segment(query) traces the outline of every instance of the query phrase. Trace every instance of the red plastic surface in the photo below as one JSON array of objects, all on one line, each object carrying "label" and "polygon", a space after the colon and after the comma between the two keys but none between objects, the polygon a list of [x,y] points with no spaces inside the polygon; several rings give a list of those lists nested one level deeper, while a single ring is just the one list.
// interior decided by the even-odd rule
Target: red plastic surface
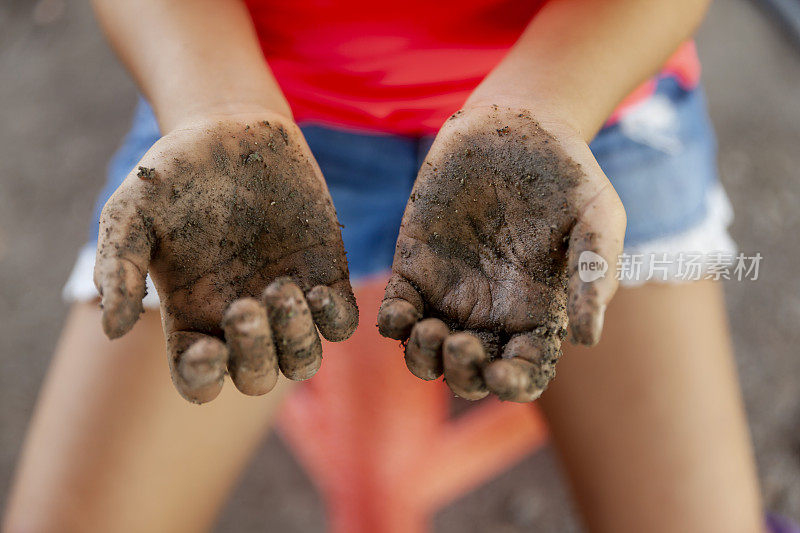
[{"label": "red plastic surface", "polygon": [[450,416],[451,392],[441,380],[425,382],[414,377],[406,368],[400,343],[379,336],[375,320],[386,282],[379,280],[355,288],[362,319],[358,331],[345,343],[324,343],[324,363],[314,378],[297,389],[287,401],[280,419],[280,432],[320,491],[328,509],[329,530],[335,533],[420,533],[428,530],[430,516],[438,509],[497,474],[540,446],[546,439],[546,428],[539,411],[529,405],[504,403],[488,398],[456,419]]}]

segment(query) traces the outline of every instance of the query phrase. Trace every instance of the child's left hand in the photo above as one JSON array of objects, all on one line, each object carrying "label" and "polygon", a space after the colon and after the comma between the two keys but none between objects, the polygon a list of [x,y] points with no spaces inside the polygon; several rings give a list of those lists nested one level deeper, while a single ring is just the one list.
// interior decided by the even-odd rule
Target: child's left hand
[{"label": "child's left hand", "polygon": [[[617,255],[621,252],[625,227],[625,209],[580,135],[561,123],[534,116],[532,109],[477,104],[455,114],[441,129],[419,173],[403,219],[393,264],[393,273],[377,320],[382,335],[407,342],[406,363],[414,375],[430,381],[442,374],[454,393],[468,399],[479,399],[492,392],[505,400],[525,402],[537,399],[554,375],[568,318],[573,340],[590,346],[599,340],[604,310],[617,286],[614,271]],[[607,262],[605,276],[594,281],[582,281],[577,268],[582,252],[596,252]]]}]

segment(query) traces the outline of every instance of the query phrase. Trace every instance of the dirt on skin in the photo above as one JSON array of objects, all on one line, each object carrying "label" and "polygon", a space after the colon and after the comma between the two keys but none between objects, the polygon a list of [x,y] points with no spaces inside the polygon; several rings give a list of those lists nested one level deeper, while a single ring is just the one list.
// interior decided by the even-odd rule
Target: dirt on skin
[{"label": "dirt on skin", "polygon": [[[175,132],[158,141],[103,209],[95,279],[104,297],[106,331],[113,337],[126,333],[141,312],[142,280],[148,269],[158,290],[168,342],[172,342],[173,378],[181,382],[177,360],[195,343],[176,339],[187,332],[223,338],[223,316],[230,303],[245,297],[260,298],[264,289],[277,280],[295,287],[280,298],[264,296],[271,320],[291,321],[291,325],[271,323],[282,368],[297,366],[282,358],[308,358],[310,352],[291,353],[280,347],[303,335],[310,338],[311,345],[320,346],[305,295],[309,297],[322,334],[334,341],[350,336],[358,320],[336,213],[318,168],[296,125],[265,120],[251,123],[221,122]],[[196,354],[194,367],[207,369],[213,383],[223,378],[216,369],[228,355],[219,345],[211,345],[200,355]],[[294,378],[306,379],[319,365],[311,371],[307,369]],[[176,383],[186,396],[187,383]],[[321,348],[310,355],[321,360]],[[206,401],[189,393],[191,400]]]},{"label": "dirt on skin", "polygon": [[[404,339],[411,336],[406,355],[413,373],[430,380],[443,372],[430,355],[438,349],[444,358],[444,378],[453,386],[447,372],[447,341],[438,334],[415,334],[417,329],[435,328],[439,331],[468,332],[480,339],[487,360],[472,360],[466,386],[467,397],[483,397],[487,389],[479,371],[501,356],[512,359],[519,355],[534,364],[522,367],[526,376],[519,385],[529,389],[528,397],[538,396],[553,376],[567,322],[568,256],[569,237],[577,216],[572,192],[587,179],[581,167],[567,156],[554,137],[540,127],[528,113],[493,106],[480,121],[460,113],[453,116],[437,138],[419,174],[405,212],[382,313],[381,330],[384,335]],[[390,306],[399,299],[412,306]],[[506,399],[514,399],[515,391],[507,391]],[[445,330],[431,318],[445,323]],[[420,363],[418,352],[427,354]],[[427,318],[413,328],[415,320]]]}]

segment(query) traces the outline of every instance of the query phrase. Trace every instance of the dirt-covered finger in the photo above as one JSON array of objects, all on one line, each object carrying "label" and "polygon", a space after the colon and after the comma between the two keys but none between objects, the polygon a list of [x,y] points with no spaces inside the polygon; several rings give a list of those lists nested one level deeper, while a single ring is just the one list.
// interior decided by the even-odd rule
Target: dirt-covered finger
[{"label": "dirt-covered finger", "polygon": [[306,300],[300,288],[289,277],[282,277],[274,281],[265,289],[263,297],[272,331],[280,368],[284,375],[293,380],[305,380],[313,376],[321,366],[322,358],[322,346]]},{"label": "dirt-covered finger", "polygon": [[393,274],[386,287],[384,298],[378,313],[378,326],[380,334],[386,337],[398,340],[405,340],[409,337],[412,327],[422,316],[424,306],[421,295],[409,282],[397,274]]},{"label": "dirt-covered finger", "polygon": [[178,331],[168,334],[167,343],[172,380],[178,391],[184,398],[193,403],[201,404],[213,400],[222,390],[228,357],[228,350],[224,343],[219,339],[198,332],[184,331]]},{"label": "dirt-covered finger", "polygon": [[616,271],[617,260],[623,249],[626,221],[624,209],[617,195],[610,186],[602,191],[584,208],[570,234],[569,251],[569,294],[567,310],[572,341],[583,345],[594,345],[599,341],[602,330],[605,311],[618,286]]},{"label": "dirt-covered finger", "polygon": [[146,293],[146,279],[152,246],[152,224],[140,209],[136,207],[133,200],[125,199],[124,191],[114,195],[105,205],[101,214],[98,244],[94,273],[94,283],[101,296],[101,306],[103,310],[102,324],[106,335],[112,339],[120,337],[129,331],[143,311],[142,300]]},{"label": "dirt-covered finger", "polygon": [[531,332],[514,336],[506,345],[501,358],[496,360],[486,367],[483,374],[487,387],[502,400],[518,402],[529,402],[538,398],[555,376],[556,364],[561,355],[560,337],[552,335],[541,336]]},{"label": "dirt-covered finger", "polygon": [[314,320],[321,334],[329,341],[334,342],[343,341],[350,337],[358,326],[359,313],[350,283],[345,279],[331,286],[319,285],[311,289],[306,296],[306,299]]},{"label": "dirt-covered finger", "polygon": [[443,343],[443,369],[445,380],[452,391],[458,396],[468,400],[477,400],[486,396],[489,392],[484,382],[483,375],[483,369],[490,360],[486,353],[480,340],[474,335],[465,332],[461,332],[448,336]]},{"label": "dirt-covered finger", "polygon": [[421,318],[421,314],[408,301],[401,299],[389,299],[383,301],[379,310],[378,319],[378,325],[379,331],[382,336],[401,341],[406,340],[409,336],[413,325]]},{"label": "dirt-covered finger", "polygon": [[248,395],[261,395],[267,393],[275,386],[278,376],[278,361],[272,334],[265,308],[258,300],[251,298],[243,298],[232,303],[225,314],[222,323],[229,352],[228,370],[234,383],[241,392]]},{"label": "dirt-covered finger", "polygon": [[130,330],[144,310],[142,301],[146,293],[146,271],[142,272],[136,265],[123,258],[107,258],[102,260],[98,259],[95,268],[95,284],[101,296],[102,326],[105,333],[111,340],[122,336]]},{"label": "dirt-covered finger", "polygon": [[405,352],[405,359],[408,369],[416,376],[424,380],[434,380],[443,374],[442,346],[449,333],[449,329],[440,319],[430,318],[416,323],[413,328]]}]

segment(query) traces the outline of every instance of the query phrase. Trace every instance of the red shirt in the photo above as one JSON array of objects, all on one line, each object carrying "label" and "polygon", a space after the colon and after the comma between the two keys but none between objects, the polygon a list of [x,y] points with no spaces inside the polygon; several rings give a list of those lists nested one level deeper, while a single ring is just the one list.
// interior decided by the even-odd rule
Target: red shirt
[{"label": "red shirt", "polygon": [[[450,114],[458,110],[475,87],[501,60],[545,2],[526,0],[410,0],[382,3],[377,0],[246,0],[266,58],[292,108],[297,122],[310,121],[364,130],[414,135],[435,133]],[[665,74],[676,76],[683,84],[691,86],[697,83],[700,69],[693,43],[686,43],[665,66]],[[652,80],[638,89],[623,103],[623,107],[650,94],[655,84]]]}]

